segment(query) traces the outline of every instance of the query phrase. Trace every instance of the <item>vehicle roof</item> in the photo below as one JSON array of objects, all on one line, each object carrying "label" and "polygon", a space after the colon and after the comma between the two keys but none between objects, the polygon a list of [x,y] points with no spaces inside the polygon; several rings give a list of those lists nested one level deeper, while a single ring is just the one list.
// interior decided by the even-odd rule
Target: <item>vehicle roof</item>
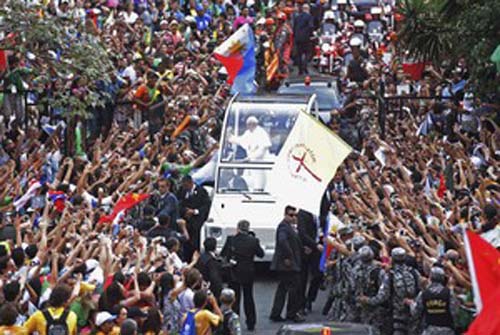
[{"label": "vehicle roof", "polygon": [[234,103],[238,102],[265,103],[279,103],[288,104],[292,103],[299,104],[307,104],[311,97],[311,95],[297,94],[268,94],[264,95],[257,95],[251,96],[239,95],[235,98]]},{"label": "vehicle roof", "polygon": [[279,335],[313,335],[320,334],[322,328],[330,328],[333,334],[346,335],[369,335],[373,334],[371,327],[367,325],[350,323],[334,322],[319,322],[317,323],[309,323],[297,325],[286,325],[282,326],[278,332]]},{"label": "vehicle roof", "polygon": [[[308,77],[311,79],[311,83],[322,82],[329,83],[327,82],[332,82],[332,83],[336,82],[336,78],[330,76],[312,75]],[[303,85],[306,76],[297,76],[289,78],[288,79],[284,81],[284,84],[288,83],[293,84],[302,83]]]}]

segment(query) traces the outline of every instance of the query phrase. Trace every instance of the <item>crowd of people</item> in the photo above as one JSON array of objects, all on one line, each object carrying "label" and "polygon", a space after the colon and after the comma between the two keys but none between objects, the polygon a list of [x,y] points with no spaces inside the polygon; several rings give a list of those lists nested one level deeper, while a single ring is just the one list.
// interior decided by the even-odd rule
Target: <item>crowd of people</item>
[{"label": "crowd of people", "polygon": [[[360,19],[345,1],[280,1],[276,4],[259,1],[154,1],[28,0],[26,10],[36,9],[76,27],[83,26],[106,46],[114,64],[113,83],[101,89],[107,93],[105,106],[90,109],[86,119],[77,117],[69,123],[64,110],[51,106],[43,110],[36,100],[28,107],[20,94],[31,89],[30,58],[23,54],[7,54],[10,67],[1,73],[3,97],[0,119],[0,333],[5,334],[228,334],[241,335],[243,319],[248,330],[268,334],[257,326],[259,317],[269,317],[276,322],[305,320],[320,293],[328,296],[327,303],[321,307],[326,320],[371,324],[379,334],[452,334],[466,329],[473,316],[472,288],[464,253],[462,230],[471,228],[499,247],[499,159],[498,100],[481,101],[476,95],[465,61],[422,68],[422,74],[413,77],[402,70],[406,52],[398,46],[394,16],[384,8]],[[355,149],[339,169],[324,195],[319,216],[287,206],[283,222],[277,223],[276,250],[270,269],[281,274],[270,316],[257,316],[253,299],[254,259],[265,255],[248,221],[240,220],[236,234],[228,238],[219,256],[215,238],[199,239],[210,208],[210,195],[203,186],[209,166],[217,156],[220,131],[230,90],[220,65],[210,53],[244,23],[256,31],[257,82],[265,89],[287,76],[313,72],[314,33],[332,20],[339,36],[357,36],[343,40],[344,55],[352,56],[335,70],[342,106],[332,111],[327,124]],[[363,25],[375,17],[383,23],[383,43],[371,41]],[[69,86],[75,95],[85,91],[85,83],[57,78],[47,92]],[[384,86],[383,98],[405,95],[401,100],[387,100],[383,117],[375,97]],[[137,204],[127,211],[114,212],[126,199]],[[323,264],[321,258],[326,245],[333,249]],[[242,295],[245,315],[239,316]],[[288,298],[285,318],[281,313]],[[272,62],[277,53],[278,66]]]}]

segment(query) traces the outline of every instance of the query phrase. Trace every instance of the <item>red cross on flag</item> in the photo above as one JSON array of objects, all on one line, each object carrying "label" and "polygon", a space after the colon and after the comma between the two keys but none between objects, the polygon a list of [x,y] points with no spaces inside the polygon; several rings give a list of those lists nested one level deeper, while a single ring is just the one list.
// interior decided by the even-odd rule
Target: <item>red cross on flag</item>
[{"label": "red cross on flag", "polygon": [[268,184],[270,193],[275,196],[278,205],[291,205],[317,215],[319,214],[321,199],[329,183],[334,176],[337,169],[353,149],[330,130],[312,116],[305,112],[300,112],[294,125],[277,158],[269,179]]}]

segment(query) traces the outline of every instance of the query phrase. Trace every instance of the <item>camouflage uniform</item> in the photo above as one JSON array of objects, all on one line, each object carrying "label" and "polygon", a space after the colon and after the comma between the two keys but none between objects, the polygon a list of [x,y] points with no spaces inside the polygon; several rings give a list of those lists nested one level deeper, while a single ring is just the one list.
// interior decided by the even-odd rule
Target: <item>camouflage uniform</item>
[{"label": "camouflage uniform", "polygon": [[[431,271],[431,284],[417,296],[416,300],[411,307],[411,314],[415,317],[421,318],[424,315],[425,327],[423,335],[455,335],[454,327],[459,310],[459,303],[453,292],[443,285],[445,281],[445,272],[440,268],[433,268]],[[426,302],[432,302],[427,306]],[[444,305],[448,308],[443,308]]]},{"label": "camouflage uniform", "polygon": [[346,257],[342,255],[337,251],[332,252],[332,257],[336,262],[331,271],[329,275],[331,282],[331,295],[333,299],[333,305],[329,314],[329,319],[335,321],[340,321],[344,312],[344,304],[343,299],[344,283],[343,279],[342,272],[343,267],[346,260]]},{"label": "camouflage uniform", "polygon": [[[385,273],[380,265],[374,263],[373,258],[374,257],[373,252],[367,245],[359,250],[363,261],[355,273],[356,287],[355,294],[356,298],[363,296],[370,298],[376,296],[383,281],[385,276]],[[358,299],[357,304],[360,311],[360,320],[364,323],[368,324],[374,327],[374,334],[380,334],[389,311],[386,304],[370,305],[360,303]]]},{"label": "camouflage uniform", "polygon": [[356,282],[355,275],[359,270],[363,263],[359,251],[364,245],[366,240],[361,236],[354,236],[351,241],[355,253],[347,257],[344,263],[341,271],[343,284],[343,289],[341,294],[344,305],[344,309],[340,319],[340,321],[347,322],[360,322],[360,309],[355,299]]},{"label": "camouflage uniform", "polygon": [[391,254],[394,262],[392,269],[383,278],[382,283],[376,295],[368,299],[368,305],[375,306],[379,305],[389,300],[392,311],[392,334],[397,335],[408,335],[413,333],[409,331],[411,316],[409,307],[404,304],[404,299],[414,299],[418,292],[418,284],[419,280],[418,276],[411,268],[404,264],[406,254],[402,248],[395,248]]}]

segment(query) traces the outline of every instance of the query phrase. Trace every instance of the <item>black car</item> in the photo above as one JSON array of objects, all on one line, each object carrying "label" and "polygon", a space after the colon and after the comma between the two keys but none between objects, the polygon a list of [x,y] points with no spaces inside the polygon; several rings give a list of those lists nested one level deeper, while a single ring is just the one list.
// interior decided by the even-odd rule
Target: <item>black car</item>
[{"label": "black car", "polygon": [[326,124],[330,118],[330,112],[334,109],[341,108],[341,99],[336,79],[332,77],[320,76],[300,76],[287,79],[278,89],[278,94],[315,94],[318,104],[319,115]]},{"label": "black car", "polygon": [[278,331],[276,335],[321,335],[325,334],[338,335],[370,335],[374,334],[372,327],[367,325],[348,323],[326,322],[320,322],[316,323],[303,324],[291,325],[285,325],[281,327]]}]

